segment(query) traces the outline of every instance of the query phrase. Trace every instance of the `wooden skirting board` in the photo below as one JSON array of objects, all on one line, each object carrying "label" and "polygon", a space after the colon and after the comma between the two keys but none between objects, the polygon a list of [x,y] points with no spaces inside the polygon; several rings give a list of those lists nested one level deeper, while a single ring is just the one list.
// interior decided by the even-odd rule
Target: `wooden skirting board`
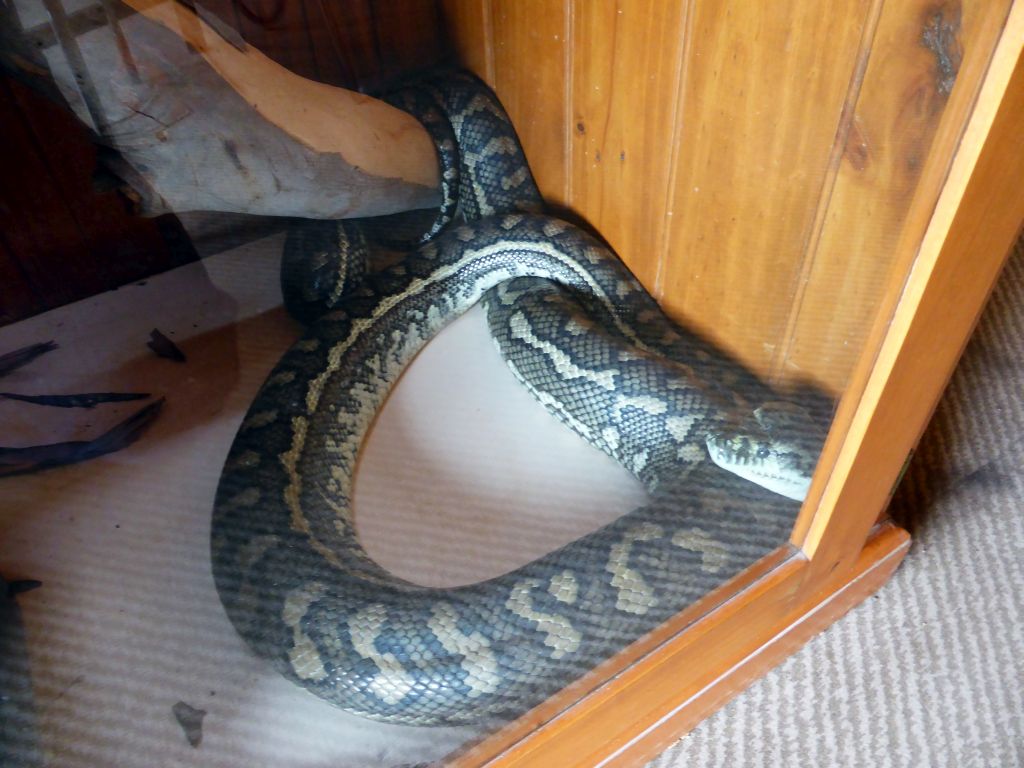
[{"label": "wooden skirting board", "polygon": [[[497,768],[594,768],[598,766],[637,766],[652,758],[813,637],[881,587],[903,559],[911,543],[907,532],[887,521],[876,528],[852,570],[812,592],[802,588],[811,569],[806,557],[790,547],[780,548],[679,618],[690,623],[666,638],[663,631],[638,642],[539,708],[454,758],[448,765],[459,768],[486,766]],[[580,698],[580,688],[586,688],[590,679],[608,680]],[[638,659],[638,649],[651,649]],[[610,669],[622,670],[609,679]]]}]

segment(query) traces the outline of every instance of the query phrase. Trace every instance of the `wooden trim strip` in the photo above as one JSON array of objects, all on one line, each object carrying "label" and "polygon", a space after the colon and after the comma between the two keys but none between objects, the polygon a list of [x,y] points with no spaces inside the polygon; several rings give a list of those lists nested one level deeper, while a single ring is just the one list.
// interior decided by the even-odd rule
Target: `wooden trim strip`
[{"label": "wooden trim strip", "polygon": [[[964,123],[978,97],[978,88],[970,89],[963,87],[964,83],[980,83],[985,70],[979,71],[979,65],[991,71],[992,56],[972,56],[964,62],[957,79],[961,86],[954,89],[935,138],[898,243],[885,296],[880,300],[873,326],[864,341],[860,360],[853,370],[840,402],[811,487],[790,541],[801,547],[806,538],[813,519],[819,512],[822,492],[851,426],[854,412],[860,404],[884,338],[889,331],[897,305],[942,190],[949,177],[952,157],[963,139]],[[1006,42],[1005,31],[1014,29],[1012,18],[998,21],[1005,24],[1002,39]]]},{"label": "wooden trim strip", "polygon": [[575,36],[577,11],[575,0],[565,0],[564,19],[564,55],[562,64],[564,76],[563,149],[562,157],[563,177],[562,199],[566,205],[573,206],[573,154],[572,147],[574,126],[576,122],[574,118],[575,105],[574,107],[575,90],[572,64],[576,54],[576,43]]},{"label": "wooden trim strip", "polygon": [[482,0],[482,33],[485,44],[484,57],[485,71],[483,77],[491,88],[495,88],[496,78],[496,64],[493,16],[494,12],[492,0]]},{"label": "wooden trim strip", "polygon": [[[680,20],[680,35],[682,39],[682,50],[674,76],[677,84],[672,93],[672,119],[673,129],[669,148],[668,169],[664,201],[664,209],[667,219],[674,216],[679,186],[678,178],[684,142],[688,138],[686,106],[688,73],[693,54],[693,30],[696,0],[684,0],[685,4]],[[665,300],[664,289],[665,276],[671,257],[672,228],[666,223],[658,240],[656,254],[657,263],[651,292],[660,304]]]},{"label": "wooden trim strip", "polygon": [[[853,414],[861,401],[884,337],[888,332],[901,295],[943,188],[948,179],[953,157],[962,140],[968,118],[981,90],[984,74],[990,69],[995,46],[990,49],[965,58],[957,77],[957,83],[946,106],[923,171],[914,191],[914,198],[899,236],[884,295],[880,298],[872,326],[863,341],[860,359],[853,369],[838,406],[829,435],[819,462],[818,471],[796,524],[791,541],[800,546],[806,538],[813,519],[820,507],[821,493],[852,423]],[[993,14],[988,17],[988,24],[1005,30],[1008,17],[998,17]],[[998,41],[998,32],[991,30],[975,36]]]}]

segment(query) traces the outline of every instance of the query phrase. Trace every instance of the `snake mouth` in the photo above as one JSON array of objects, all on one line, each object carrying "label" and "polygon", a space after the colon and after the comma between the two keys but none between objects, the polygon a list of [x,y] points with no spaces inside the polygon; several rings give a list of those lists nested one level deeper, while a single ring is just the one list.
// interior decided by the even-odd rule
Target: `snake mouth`
[{"label": "snake mouth", "polygon": [[771,443],[767,435],[733,434],[719,431],[711,433],[706,437],[706,444],[710,458],[719,467],[754,483],[768,490],[799,502],[805,499],[811,479],[802,473],[787,469],[780,457],[780,453]]}]

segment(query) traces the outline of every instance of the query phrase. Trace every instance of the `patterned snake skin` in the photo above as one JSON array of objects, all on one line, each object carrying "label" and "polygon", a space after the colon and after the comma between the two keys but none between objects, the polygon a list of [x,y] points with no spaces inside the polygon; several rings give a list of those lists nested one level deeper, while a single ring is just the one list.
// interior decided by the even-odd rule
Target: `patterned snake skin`
[{"label": "patterned snake skin", "polygon": [[[784,542],[799,505],[714,465],[707,454],[713,436],[742,443],[740,450],[755,455],[759,439],[736,434],[734,413],[773,398],[765,386],[700,339],[673,325],[623,265],[596,240],[567,223],[537,213],[539,197],[506,116],[488,92],[468,77],[420,85],[393,98],[424,121],[438,145],[446,188],[453,192],[441,210],[415,221],[390,218],[374,228],[397,238],[428,241],[400,262],[365,276],[354,290],[343,284],[331,254],[364,236],[350,224],[311,225],[288,239],[282,279],[289,308],[308,320],[332,306],[281,359],[254,400],[227,458],[215,502],[211,540],[214,579],[227,613],[243,639],[297,683],[348,711],[380,720],[424,725],[503,720],[522,713]],[[353,475],[362,443],[378,410],[408,362],[445,324],[483,298],[492,332],[513,373],[560,419],[633,472],[651,492],[651,502],[613,523],[514,571],[478,584],[446,589],[422,587],[397,578],[370,559],[358,540],[352,508]],[[764,405],[758,427],[773,423]]]}]

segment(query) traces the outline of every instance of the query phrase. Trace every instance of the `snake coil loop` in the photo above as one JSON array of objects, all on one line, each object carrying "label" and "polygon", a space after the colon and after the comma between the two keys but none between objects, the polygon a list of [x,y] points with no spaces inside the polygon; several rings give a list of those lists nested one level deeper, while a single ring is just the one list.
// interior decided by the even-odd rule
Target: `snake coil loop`
[{"label": "snake coil loop", "polygon": [[[438,144],[449,201],[441,212],[419,217],[422,244],[402,261],[351,284],[342,278],[362,268],[336,264],[339,242],[359,239],[347,225],[317,225],[316,234],[289,236],[282,278],[289,308],[314,323],[271,372],[242,423],[224,467],[213,513],[211,544],[215,583],[230,619],[252,648],[292,680],[340,707],[374,719],[423,725],[461,723],[514,717],[633,641],[786,540],[798,505],[716,466],[707,457],[708,436],[727,427],[738,404],[766,401],[768,389],[701,339],[672,324],[619,260],[595,239],[563,221],[538,214],[540,199],[508,119],[492,94],[471,77],[429,81],[394,98],[425,120]],[[652,493],[651,502],[613,523],[516,570],[483,583],[435,590],[400,580],[374,562],[358,542],[352,508],[353,473],[362,442],[389,390],[416,352],[451,319],[484,299],[492,332],[512,371],[553,413],[640,478]],[[402,220],[393,218],[375,229],[398,232]]]}]

